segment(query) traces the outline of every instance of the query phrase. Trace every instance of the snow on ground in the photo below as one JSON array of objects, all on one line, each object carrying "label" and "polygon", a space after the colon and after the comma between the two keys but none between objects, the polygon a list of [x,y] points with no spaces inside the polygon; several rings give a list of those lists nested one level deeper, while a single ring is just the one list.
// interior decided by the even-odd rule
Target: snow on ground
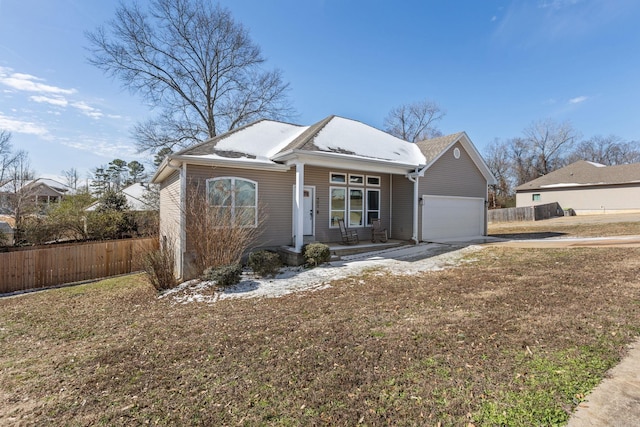
[{"label": "snow on ground", "polygon": [[159,298],[171,298],[174,303],[184,303],[197,302],[214,303],[220,300],[231,298],[279,297],[297,292],[308,291],[316,291],[330,287],[330,281],[358,275],[367,270],[379,270],[381,274],[388,273],[400,275],[410,275],[428,271],[434,271],[459,265],[466,254],[479,250],[481,246],[457,246],[431,243],[412,246],[404,246],[378,251],[342,257],[340,261],[334,261],[312,269],[306,269],[302,267],[284,267],[275,278],[258,278],[249,273],[244,273],[241,283],[218,292],[212,282],[203,282],[196,280],[186,282],[162,294]]}]

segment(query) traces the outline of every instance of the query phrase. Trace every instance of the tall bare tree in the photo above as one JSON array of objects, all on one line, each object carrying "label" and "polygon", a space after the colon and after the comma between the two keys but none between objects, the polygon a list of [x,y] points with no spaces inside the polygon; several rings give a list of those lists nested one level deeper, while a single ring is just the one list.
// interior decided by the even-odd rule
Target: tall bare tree
[{"label": "tall bare tree", "polygon": [[90,62],[112,76],[119,78],[124,87],[141,96],[160,111],[159,117],[137,125],[134,132],[139,150],[156,152],[165,147],[181,147],[216,135],[262,117],[277,119],[289,117],[294,112],[287,98],[288,84],[284,83],[280,70],[264,70],[265,60],[258,45],[252,41],[246,29],[233,19],[229,10],[211,2],[198,0],[151,0],[146,11],[137,4],[120,4],[113,19],[106,25],[86,34],[90,43]]},{"label": "tall bare tree", "polygon": [[581,160],[585,160],[607,165],[619,165],[640,162],[640,143],[635,141],[624,141],[619,136],[611,135],[606,137],[600,136],[595,136],[587,140],[581,141],[570,154],[567,159],[569,163]]},{"label": "tall bare tree", "polygon": [[495,185],[491,185],[489,190],[490,202],[490,207],[493,208],[503,207],[507,203],[507,199],[512,195],[513,186],[512,163],[512,159],[509,147],[510,141],[502,141],[496,138],[492,143],[487,146],[484,156],[485,162],[495,177],[497,182]]},{"label": "tall bare tree", "polygon": [[0,186],[7,180],[9,172],[11,166],[16,160],[16,155],[13,151],[11,141],[11,133],[5,130],[0,129]]},{"label": "tall bare tree", "polygon": [[77,186],[79,178],[77,169],[73,167],[67,170],[63,170],[62,173],[65,178],[66,184],[69,187],[75,192],[77,190]]},{"label": "tall bare tree", "polygon": [[532,153],[534,157],[533,164],[538,176],[545,175],[566,165],[566,156],[573,147],[578,137],[578,133],[569,122],[565,122],[559,123],[551,119],[546,119],[534,122],[523,131],[528,148]]},{"label": "tall bare tree", "polygon": [[389,113],[384,122],[385,130],[392,135],[410,142],[415,142],[443,135],[435,124],[447,114],[443,111],[437,103],[429,100],[424,100],[414,103],[401,105],[392,109]]}]

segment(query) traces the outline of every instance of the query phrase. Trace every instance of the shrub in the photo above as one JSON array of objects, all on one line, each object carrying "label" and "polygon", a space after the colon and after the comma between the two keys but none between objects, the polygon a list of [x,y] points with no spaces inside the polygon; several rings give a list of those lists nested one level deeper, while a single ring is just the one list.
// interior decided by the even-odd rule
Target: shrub
[{"label": "shrub", "polygon": [[317,266],[321,264],[329,261],[331,256],[329,247],[325,244],[319,243],[313,243],[306,245],[304,251],[304,257],[307,264],[313,266]]},{"label": "shrub", "polygon": [[158,249],[144,254],[143,259],[143,263],[144,269],[150,281],[156,290],[160,291],[172,288],[177,284],[174,273],[174,264],[173,255],[169,250]]},{"label": "shrub", "polygon": [[260,250],[250,254],[248,260],[248,265],[254,273],[262,277],[274,276],[278,273],[281,263],[279,255],[273,252],[265,250]]},{"label": "shrub", "polygon": [[217,267],[212,267],[205,269],[202,280],[215,281],[218,286],[223,287],[228,287],[236,284],[240,282],[242,271],[242,267],[240,263],[233,263],[233,264]]}]

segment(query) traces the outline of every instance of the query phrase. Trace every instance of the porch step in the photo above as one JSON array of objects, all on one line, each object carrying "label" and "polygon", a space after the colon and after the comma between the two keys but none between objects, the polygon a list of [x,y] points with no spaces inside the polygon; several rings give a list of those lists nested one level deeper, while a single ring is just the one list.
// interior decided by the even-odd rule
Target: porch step
[{"label": "porch step", "polygon": [[332,258],[332,261],[341,259],[341,257],[345,256],[378,251],[392,248],[408,244],[406,242],[397,240],[391,241],[391,240],[385,243],[378,243],[364,242],[354,245],[345,245],[333,243],[329,246]]}]

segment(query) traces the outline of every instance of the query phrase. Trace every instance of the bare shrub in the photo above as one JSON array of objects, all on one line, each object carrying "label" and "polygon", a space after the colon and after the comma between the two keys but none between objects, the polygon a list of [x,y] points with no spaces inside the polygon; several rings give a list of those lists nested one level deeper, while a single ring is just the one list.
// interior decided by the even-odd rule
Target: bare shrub
[{"label": "bare shrub", "polygon": [[236,214],[228,207],[215,207],[208,204],[206,194],[202,185],[195,183],[187,193],[186,202],[187,237],[190,245],[194,252],[194,264],[199,274],[203,273],[206,269],[232,265],[240,262],[244,253],[261,233],[265,215],[259,207],[257,224],[246,225],[246,218]]},{"label": "bare shrub", "polygon": [[143,266],[149,280],[156,290],[160,291],[173,288],[177,283],[175,276],[174,254],[170,249],[174,245],[167,244],[156,250],[148,252],[143,255]]}]

